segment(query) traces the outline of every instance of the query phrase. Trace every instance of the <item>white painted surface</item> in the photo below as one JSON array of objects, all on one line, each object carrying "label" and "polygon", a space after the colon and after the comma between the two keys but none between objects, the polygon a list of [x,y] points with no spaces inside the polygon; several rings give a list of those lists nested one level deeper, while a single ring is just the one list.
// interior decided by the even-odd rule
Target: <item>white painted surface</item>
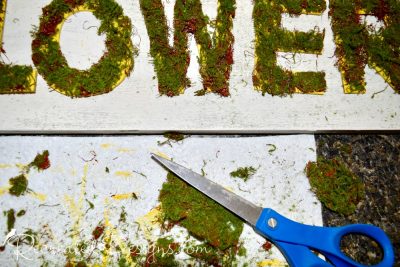
[{"label": "white painted surface", "polygon": [[[135,66],[132,75],[110,93],[84,99],[71,99],[48,88],[44,80],[39,76],[35,95],[0,95],[0,132],[93,132],[97,133],[126,132],[162,132],[168,130],[197,132],[297,132],[341,130],[398,130],[400,126],[400,95],[395,93],[373,70],[366,68],[367,93],[362,95],[345,95],[342,88],[341,77],[335,65],[333,36],[328,17],[328,9],[320,16],[303,16],[293,19],[283,14],[283,28],[305,30],[312,28],[314,24],[325,30],[324,53],[318,57],[314,55],[296,54],[294,62],[290,53],[279,53],[278,60],[281,66],[294,70],[322,70],[326,72],[327,91],[323,96],[311,95],[294,95],[290,97],[282,97],[263,96],[254,90],[251,79],[254,63],[254,35],[252,19],[252,1],[238,1],[233,31],[235,37],[234,60],[230,83],[231,96],[227,98],[212,94],[199,97],[194,96],[194,92],[202,87],[195,56],[197,52],[193,38],[190,45],[192,58],[188,76],[194,84],[182,95],[174,98],[160,97],[157,90],[157,81],[149,52],[149,41],[138,0],[116,0],[123,8],[126,15],[131,18],[134,28],[133,42],[139,47],[139,56],[135,58]],[[31,39],[30,32],[33,26],[38,26],[41,8],[48,4],[50,0],[25,1],[21,0],[8,0],[8,5],[3,40],[9,61],[15,64],[34,65],[31,61]],[[63,51],[70,62],[85,69],[88,65],[90,54],[102,52],[104,45],[99,42],[99,37],[93,38],[92,46],[85,43],[84,55],[68,48],[79,45],[66,38],[62,40]],[[212,20],[216,15],[216,0],[202,2],[204,11]],[[73,21],[74,25],[81,25],[84,29],[88,25],[93,25],[95,21],[84,16],[74,16]],[[172,9],[174,0],[165,2],[169,21],[172,20]],[[71,36],[75,31],[83,29],[70,28],[66,25],[61,36]],[[94,30],[90,27],[90,36]]]},{"label": "white painted surface", "polygon": [[[40,242],[52,251],[33,249],[26,245],[16,248],[8,245],[5,251],[0,253],[0,265],[9,266],[17,263],[16,250],[29,259],[24,259],[20,254],[18,262],[21,266],[39,266],[44,260],[53,265],[65,265],[65,251],[74,244],[73,232],[74,224],[78,222],[80,235],[79,240],[90,240],[92,232],[101,221],[105,222],[105,214],[109,215],[110,223],[117,229],[112,238],[119,237],[136,245],[148,246],[148,239],[154,241],[159,237],[172,235],[175,239],[181,242],[186,240],[187,234],[185,230],[176,226],[170,232],[162,233],[158,227],[148,235],[135,221],[158,205],[159,190],[166,179],[167,172],[150,157],[150,152],[161,152],[171,157],[176,161],[200,173],[202,168],[209,178],[260,206],[271,207],[291,219],[313,225],[322,225],[321,206],[309,189],[309,183],[302,170],[308,161],[316,159],[314,137],[310,135],[297,136],[249,137],[231,138],[192,136],[182,142],[159,146],[157,142],[165,140],[160,136],[88,137],[0,137],[0,190],[8,186],[8,179],[19,174],[23,165],[31,162],[36,154],[49,149],[51,167],[41,172],[31,170],[28,175],[29,187],[32,191],[45,195],[43,202],[29,194],[18,197],[11,196],[5,190],[0,196],[0,205],[3,212],[13,207],[17,212],[22,209],[26,209],[26,214],[16,220],[15,228],[18,234],[30,228],[42,235]],[[248,262],[251,267],[266,259],[276,259],[283,262],[283,256],[274,248],[268,253],[259,247],[266,241],[246,225],[240,239],[247,250],[247,256],[238,259],[241,263]],[[229,177],[230,172],[244,166],[253,166],[257,168],[257,173],[246,182]],[[115,200],[111,195],[135,192],[139,199]],[[6,217],[2,216],[0,222],[0,243],[6,236]],[[72,199],[82,214],[78,221],[67,200]],[[126,224],[117,222],[123,206],[128,214]],[[126,177],[118,176],[119,171],[131,173]],[[185,255],[179,255],[182,263],[187,263]],[[90,209],[86,199],[94,204],[94,209]],[[109,174],[104,170],[109,167]]]}]

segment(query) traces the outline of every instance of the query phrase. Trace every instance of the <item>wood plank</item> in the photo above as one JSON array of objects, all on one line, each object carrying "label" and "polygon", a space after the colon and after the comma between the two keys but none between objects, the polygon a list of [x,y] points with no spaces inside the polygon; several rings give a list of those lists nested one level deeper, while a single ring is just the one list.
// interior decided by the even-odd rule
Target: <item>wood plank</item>
[{"label": "wood plank", "polygon": [[[400,97],[372,68],[366,67],[366,90],[364,94],[344,94],[341,77],[335,63],[333,35],[328,16],[329,8],[320,16],[303,15],[297,18],[283,17],[283,26],[288,29],[307,30],[316,26],[325,31],[324,47],[321,55],[278,53],[278,63],[284,67],[299,71],[324,71],[328,90],[323,95],[299,94],[283,97],[264,95],[254,89],[252,79],[254,64],[254,29],[252,17],[253,4],[249,1],[237,1],[233,30],[235,38],[234,49],[234,62],[230,79],[230,97],[222,97],[213,93],[195,97],[194,92],[203,88],[198,69],[196,45],[192,37],[190,38],[191,60],[188,73],[192,85],[181,95],[173,97],[159,96],[158,83],[149,51],[149,39],[138,0],[118,0],[126,15],[130,18],[134,27],[133,43],[138,46],[139,54],[134,59],[134,69],[130,76],[110,93],[86,98],[70,98],[51,89],[39,74],[37,78],[36,92],[34,94],[0,95],[0,133],[151,133],[169,131],[203,132],[264,133],[377,130],[400,130]],[[48,4],[50,0],[21,1],[8,0],[3,37],[3,47],[6,52],[2,57],[5,63],[9,63],[34,66],[31,59],[32,25],[38,26],[42,8]],[[71,66],[89,66],[102,55],[104,48],[103,37],[95,36],[96,28],[90,27],[98,23],[91,14],[77,13],[64,24],[61,35],[61,48]],[[211,20],[216,18],[217,0],[202,0],[203,10]],[[174,1],[163,1],[169,23],[172,26]]]}]

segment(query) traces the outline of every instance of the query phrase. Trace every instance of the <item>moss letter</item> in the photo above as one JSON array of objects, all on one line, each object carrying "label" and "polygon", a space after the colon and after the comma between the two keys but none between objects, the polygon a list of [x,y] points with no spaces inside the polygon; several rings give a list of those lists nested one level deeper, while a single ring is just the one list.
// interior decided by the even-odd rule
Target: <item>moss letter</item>
[{"label": "moss letter", "polygon": [[207,31],[208,17],[203,14],[201,4],[199,0],[177,0],[174,9],[174,44],[172,48],[168,42],[168,28],[163,6],[160,0],[139,0],[150,40],[150,53],[153,58],[155,70],[157,74],[159,92],[168,96],[174,96],[183,93],[186,87],[190,86],[190,81],[186,78],[187,69],[190,62],[190,57],[188,49],[188,33],[193,34],[197,43],[199,51],[199,58],[200,72],[203,82],[203,89],[196,93],[199,95],[209,92],[213,92],[224,96],[229,96],[229,79],[233,62],[233,46],[234,38],[231,32],[235,10],[235,0],[218,0],[218,12],[215,24],[215,31],[212,39]]},{"label": "moss letter", "polygon": [[[332,0],[330,4],[331,8],[330,14],[332,18],[332,27],[335,37],[336,47],[336,54],[340,71],[342,76],[342,80],[345,93],[365,93],[364,68],[367,63],[377,71],[396,92],[400,93],[400,5],[399,1],[393,0],[342,1],[340,0]],[[367,30],[367,26],[361,22],[361,15],[372,15],[385,24],[383,28],[378,30],[373,34],[369,34]]]},{"label": "moss letter", "polygon": [[310,13],[315,14],[323,12],[326,8],[325,0],[309,0],[305,1],[297,0],[255,0],[254,5],[253,16],[255,31],[255,68],[253,74],[253,83],[256,90],[273,95],[285,95],[295,93],[323,93],[326,89],[325,73],[321,72],[293,72],[283,69],[277,65],[276,52],[280,51],[284,52],[321,53],[323,45],[324,34],[314,30],[309,32],[292,32],[281,28],[281,14],[286,12],[291,14]]}]

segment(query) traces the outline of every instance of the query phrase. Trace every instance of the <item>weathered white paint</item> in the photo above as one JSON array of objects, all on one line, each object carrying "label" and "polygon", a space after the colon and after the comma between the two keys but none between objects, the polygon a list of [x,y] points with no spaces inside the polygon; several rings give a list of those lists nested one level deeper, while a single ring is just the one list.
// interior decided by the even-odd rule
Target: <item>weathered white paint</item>
[{"label": "weathered white paint", "polygon": [[[234,62],[230,83],[231,97],[225,98],[212,94],[200,97],[193,96],[195,91],[201,89],[201,85],[196,58],[195,43],[191,37],[192,62],[188,75],[193,81],[193,86],[182,95],[174,98],[160,97],[157,90],[157,82],[149,53],[149,40],[140,9],[138,0],[118,0],[126,15],[130,17],[134,26],[133,42],[139,47],[139,56],[135,58],[135,66],[131,76],[109,94],[83,99],[71,99],[51,90],[39,75],[36,94],[28,95],[0,95],[0,132],[74,132],[78,133],[161,132],[168,130],[174,130],[192,132],[232,132],[249,133],[337,131],[338,130],[400,130],[400,95],[395,93],[374,70],[366,68],[367,93],[362,95],[344,95],[340,75],[335,65],[333,37],[328,18],[328,10],[321,16],[304,16],[294,19],[284,15],[282,26],[291,29],[307,30],[315,24],[326,31],[323,54],[319,56],[301,54],[279,53],[279,65],[295,70],[322,70],[326,71],[327,91],[324,95],[294,95],[290,97],[279,97],[263,96],[254,90],[251,77],[254,64],[254,36],[252,20],[252,1],[237,1],[237,8],[233,31],[236,39],[234,50]],[[3,56],[5,62],[33,65],[31,61],[30,34],[33,25],[37,26],[42,7],[48,4],[50,0],[23,1],[19,0],[8,0],[8,5],[3,40],[8,59]],[[104,46],[98,37],[88,45],[62,37],[62,46],[67,58],[76,65],[81,64],[82,68],[88,67],[92,53],[101,55]],[[96,23],[93,18],[81,14],[71,18],[76,28],[65,25],[62,36],[71,36],[83,31],[78,26],[86,27]],[[216,16],[216,0],[203,0],[203,11],[212,18]],[[172,9],[174,0],[165,2],[169,21],[172,20]],[[84,53],[77,53],[81,45],[85,48]],[[89,28],[89,36],[93,36],[93,28]]]},{"label": "weathered white paint", "polygon": [[[33,249],[26,245],[20,246],[18,251],[26,257],[19,256],[18,265],[23,266],[39,266],[46,260],[52,266],[64,265],[66,260],[64,253],[75,241],[70,235],[76,222],[73,211],[83,212],[79,222],[79,240],[90,241],[92,232],[99,223],[105,221],[105,214],[108,214],[111,225],[115,226],[114,239],[118,236],[134,245],[148,246],[148,241],[153,241],[162,236],[173,236],[178,242],[188,242],[186,229],[175,226],[171,232],[161,232],[158,226],[149,234],[134,222],[158,205],[159,190],[166,179],[167,171],[150,157],[150,152],[161,152],[200,174],[202,169],[208,178],[230,189],[239,195],[263,207],[271,207],[290,219],[313,225],[322,225],[321,205],[309,189],[309,183],[303,171],[307,162],[316,160],[314,136],[309,135],[246,137],[228,138],[209,136],[196,136],[190,137],[181,142],[159,146],[158,142],[166,141],[162,136],[72,137],[0,137],[0,193],[0,204],[2,212],[13,208],[17,212],[22,209],[26,210],[26,214],[16,219],[15,227],[17,234],[22,234],[28,227],[40,233],[42,249]],[[51,166],[49,169],[39,172],[33,169],[28,173],[29,189],[45,196],[42,201],[29,194],[18,197],[12,196],[2,189],[8,187],[8,179],[19,175],[23,166],[31,162],[35,156],[44,150],[49,150]],[[247,262],[251,266],[255,266],[257,262],[267,259],[278,259],[283,262],[283,256],[274,248],[268,253],[259,248],[266,241],[246,225],[240,239],[247,250],[247,256],[238,258],[241,263]],[[253,166],[258,170],[247,182],[229,177],[230,172],[244,166]],[[8,245],[0,255],[0,266],[15,265],[17,261],[16,248]],[[135,192],[139,200],[130,199],[116,200],[111,197],[116,194],[125,194]],[[0,245],[7,235],[6,218],[2,216],[0,227]],[[121,207],[125,207],[127,214],[127,223],[118,223]],[[71,210],[67,200],[72,198],[78,207],[82,196],[82,207],[77,210]],[[180,261],[187,264],[187,256],[181,254]],[[94,204],[94,209],[89,209],[89,201]],[[122,171],[131,175],[117,175]],[[100,258],[94,256],[98,263]]]}]

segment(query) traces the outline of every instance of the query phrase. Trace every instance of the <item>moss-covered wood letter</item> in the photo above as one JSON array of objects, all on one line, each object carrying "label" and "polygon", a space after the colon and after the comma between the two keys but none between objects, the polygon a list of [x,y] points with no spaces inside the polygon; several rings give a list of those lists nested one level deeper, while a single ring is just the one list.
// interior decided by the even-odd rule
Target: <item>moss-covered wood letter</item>
[{"label": "moss-covered wood letter", "polygon": [[[341,73],[344,90],[345,93],[365,93],[364,68],[367,63],[377,71],[396,92],[400,93],[400,4],[398,0],[377,0],[353,1],[331,0],[330,5],[331,7],[330,14],[332,18],[332,27],[335,37],[335,42],[337,47],[335,52],[338,59],[339,69]],[[376,17],[379,21],[383,22],[384,27],[378,30],[373,34],[369,34],[367,28],[366,24],[361,22],[361,15],[371,15]]]},{"label": "moss-covered wood letter", "polygon": [[[88,97],[107,93],[111,91],[129,75],[133,68],[134,62],[133,57],[137,50],[133,45],[131,40],[132,28],[130,19],[123,14],[123,10],[121,6],[113,0],[52,0],[50,4],[43,8],[43,13],[40,19],[40,26],[33,35],[32,48],[32,59],[38,71],[50,86],[60,93],[72,97]],[[59,40],[63,21],[70,16],[80,11],[89,11],[93,13],[95,17],[102,22],[98,30],[98,34],[106,33],[106,40],[105,42],[107,50],[98,62],[90,67],[88,70],[80,70],[69,67],[60,47]]]},{"label": "moss-covered wood letter", "polygon": [[[24,66],[5,64],[0,56],[0,94],[18,94],[35,93],[36,83],[36,79],[37,73],[32,67],[28,66]],[[6,9],[7,0],[0,0],[0,54],[4,54],[5,52],[2,46],[2,38]]]},{"label": "moss-covered wood letter", "polygon": [[203,83],[203,89],[197,92],[198,96],[212,91],[225,97],[229,95],[229,79],[233,62],[233,47],[234,37],[231,31],[235,12],[235,0],[218,0],[218,12],[216,20],[213,24],[215,28],[214,34],[211,38],[207,30],[207,26],[209,22],[208,17],[203,14],[200,0],[177,0],[174,9],[174,37],[173,48],[168,44],[168,28],[163,6],[161,0],[140,0],[141,9],[144,17],[150,41],[150,53],[153,58],[155,70],[157,74],[159,92],[168,96],[173,96],[181,94],[191,84],[186,75],[190,61],[190,57],[188,49],[188,33],[193,34],[197,43],[199,51],[199,58],[200,72]]},{"label": "moss-covered wood letter", "polygon": [[294,93],[323,93],[326,89],[325,73],[321,72],[293,72],[283,69],[277,65],[276,52],[280,51],[285,52],[295,52],[320,54],[323,48],[324,33],[321,33],[315,30],[308,32],[291,32],[280,27],[282,13],[288,13],[296,15],[303,13],[312,14],[321,14],[326,8],[326,4],[324,0],[255,0],[254,5],[253,16],[255,32],[255,65],[253,73],[253,84],[256,90],[273,95],[278,95],[282,96]]}]

